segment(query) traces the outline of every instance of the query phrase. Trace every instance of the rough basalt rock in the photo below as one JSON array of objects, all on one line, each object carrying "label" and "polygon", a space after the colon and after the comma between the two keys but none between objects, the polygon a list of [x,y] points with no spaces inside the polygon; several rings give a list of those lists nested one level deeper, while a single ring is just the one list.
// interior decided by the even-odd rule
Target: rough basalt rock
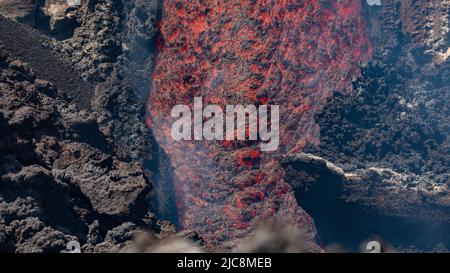
[{"label": "rough basalt rock", "polygon": [[[8,248],[2,251],[33,252],[62,251],[67,242],[78,238],[82,242],[86,240],[85,233],[93,220],[105,217],[117,217],[109,224],[101,226],[100,231],[125,219],[140,219],[147,211],[144,200],[149,188],[149,181],[145,178],[140,164],[120,162],[107,152],[109,146],[91,114],[78,109],[76,105],[68,103],[55,95],[54,88],[49,82],[37,79],[28,64],[2,55],[1,59],[0,76],[2,91],[0,106],[2,134],[0,181],[0,216],[5,227],[2,238]],[[140,228],[145,227],[145,223],[140,222]]]},{"label": "rough basalt rock", "polygon": [[121,26],[119,10],[117,1],[107,0],[103,1],[85,1],[83,5],[77,8],[79,14],[77,19],[80,25],[74,31],[73,35],[64,40],[60,45],[61,52],[66,56],[66,60],[71,63],[81,73],[81,77],[86,80],[97,83],[106,80],[113,70],[114,64],[117,60],[118,56],[122,54],[122,48],[119,33]]},{"label": "rough basalt rock", "polygon": [[129,214],[133,212],[132,208],[136,206],[139,198],[143,198],[149,189],[149,185],[144,176],[141,166],[127,163],[114,161],[111,156],[100,151],[85,144],[72,143],[60,146],[61,153],[54,162],[52,170],[54,176],[66,182],[75,184],[90,201],[93,209],[100,214],[115,215]]},{"label": "rough basalt rock", "polygon": [[[43,40],[49,45],[49,39],[23,25],[15,23],[1,17],[2,23],[0,31],[1,43],[6,46],[1,48],[0,65],[0,86],[2,91],[0,99],[0,126],[3,134],[0,143],[1,153],[0,234],[1,252],[55,252],[64,251],[69,241],[78,240],[86,251],[104,251],[108,249],[95,246],[109,241],[108,231],[125,223],[132,223],[133,230],[146,230],[162,235],[168,233],[149,211],[146,195],[150,189],[149,173],[144,170],[142,162],[152,156],[150,152],[144,156],[144,152],[149,150],[149,139],[143,116],[144,103],[139,101],[139,91],[130,82],[120,83],[122,67],[118,64],[115,79],[96,88],[77,79],[77,67],[64,70],[68,66],[52,48],[58,51],[58,47],[40,47]],[[25,32],[23,38],[29,46],[36,44],[37,51],[34,56],[26,48],[14,49],[12,41],[16,42],[10,34],[18,30]],[[118,251],[131,242],[131,236],[109,242],[109,251]],[[72,97],[80,86],[91,95],[70,101],[67,97]],[[67,88],[67,83],[57,80],[66,73],[74,88]],[[141,130],[133,134],[137,140],[131,145],[127,134]],[[90,102],[90,97],[95,97],[94,110],[84,102]],[[57,73],[51,66],[63,63]],[[118,142],[119,137],[123,139],[123,143]],[[124,150],[133,149],[133,153]],[[93,9],[91,16],[96,16]],[[136,70],[126,70],[131,73]],[[43,69],[48,65],[50,69]]]},{"label": "rough basalt rock", "polygon": [[[381,6],[367,7],[375,44],[373,59],[362,67],[361,77],[353,82],[353,92],[345,96],[336,94],[329,99],[323,110],[314,117],[320,126],[321,138],[320,145],[307,147],[304,151],[323,159],[355,177],[341,180],[342,191],[336,194],[367,211],[368,216],[373,209],[381,214],[374,218],[401,217],[403,222],[412,222],[405,229],[418,232],[409,238],[404,236],[403,230],[390,230],[388,225],[381,224],[377,232],[384,232],[395,247],[415,245],[423,251],[429,251],[440,242],[449,248],[450,236],[447,232],[449,223],[449,184],[450,179],[449,110],[450,88],[448,80],[450,61],[442,55],[450,45],[450,40],[447,35],[450,24],[448,20],[448,1],[384,1]],[[325,183],[327,168],[318,168],[313,174],[299,177],[291,176],[292,181],[304,180],[304,184]],[[358,225],[359,232],[376,233],[370,226]],[[401,222],[391,218],[392,227]],[[340,181],[334,176],[331,180]]]},{"label": "rough basalt rock", "polygon": [[[64,1],[47,1],[37,8],[33,24],[25,25],[0,17],[0,86],[2,91],[0,99],[0,127],[3,134],[0,140],[0,188],[0,252],[54,252],[65,251],[67,241],[78,240],[86,252],[121,251],[130,246],[133,232],[143,231],[157,234],[156,240],[176,235],[176,227],[166,221],[159,221],[150,210],[147,194],[151,188],[150,182],[153,157],[151,134],[145,123],[145,101],[151,80],[149,76],[154,62],[154,43],[157,31],[158,1],[128,1],[122,5],[119,1],[82,1],[80,6],[67,6]],[[19,32],[23,34],[18,38],[14,34]]]}]

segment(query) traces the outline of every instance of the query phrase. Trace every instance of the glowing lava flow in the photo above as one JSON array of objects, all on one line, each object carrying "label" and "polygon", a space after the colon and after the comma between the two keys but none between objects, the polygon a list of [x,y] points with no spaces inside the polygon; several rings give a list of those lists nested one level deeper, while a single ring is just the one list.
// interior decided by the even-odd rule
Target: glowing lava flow
[{"label": "glowing lava flow", "polygon": [[[323,1],[277,0],[166,0],[160,26],[161,36],[158,42],[158,56],[149,103],[149,124],[159,144],[171,160],[181,227],[196,229],[210,246],[216,246],[222,242],[240,238],[252,230],[258,220],[273,216],[280,216],[302,229],[312,241],[315,235],[315,228],[311,217],[299,207],[279,165],[280,155],[299,151],[308,143],[318,143],[319,130],[314,121],[314,114],[319,111],[333,91],[348,92],[351,88],[351,78],[359,72],[358,65],[360,61],[367,60],[371,54],[370,43],[366,35],[360,0]],[[204,104],[234,105],[239,104],[273,104],[280,105],[281,116],[280,125],[281,146],[276,153],[261,153],[256,142],[219,142],[201,141],[173,142],[170,131],[173,120],[169,115],[173,106],[179,104],[191,105],[195,96],[204,97]]]}]

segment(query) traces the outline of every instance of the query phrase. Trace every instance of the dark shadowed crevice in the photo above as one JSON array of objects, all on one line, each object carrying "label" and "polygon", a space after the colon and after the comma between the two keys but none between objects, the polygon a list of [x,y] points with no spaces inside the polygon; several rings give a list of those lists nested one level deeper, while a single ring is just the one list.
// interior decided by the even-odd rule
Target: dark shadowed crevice
[{"label": "dark shadowed crevice", "polygon": [[384,243],[397,249],[411,249],[422,251],[432,251],[438,244],[442,243],[448,248],[450,244],[450,225],[433,221],[411,217],[391,216],[357,202],[346,201],[347,194],[344,186],[344,182],[340,176],[332,172],[322,165],[315,163],[302,162],[298,161],[283,165],[288,169],[289,181],[295,190],[295,196],[299,205],[303,208],[313,217],[319,236],[320,244],[325,247],[333,244],[337,244],[347,250],[358,253],[368,240],[381,239]]},{"label": "dark shadowed crevice", "polygon": [[145,168],[152,172],[152,188],[147,198],[150,205],[150,209],[154,212],[158,219],[163,219],[168,220],[177,226],[178,226],[178,213],[176,203],[175,190],[172,177],[173,170],[171,166],[170,161],[166,154],[160,147],[152,137],[153,157],[152,155],[152,160],[145,162]]}]

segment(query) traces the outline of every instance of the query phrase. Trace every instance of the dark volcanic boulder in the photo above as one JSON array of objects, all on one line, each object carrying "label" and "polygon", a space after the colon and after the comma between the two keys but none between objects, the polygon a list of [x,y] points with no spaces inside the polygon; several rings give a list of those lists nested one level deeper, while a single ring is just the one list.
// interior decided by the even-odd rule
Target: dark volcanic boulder
[{"label": "dark volcanic boulder", "polygon": [[[0,52],[0,125],[2,136],[0,143],[0,252],[64,252],[69,241],[77,241],[89,251],[106,251],[106,249],[93,247],[105,241],[111,241],[107,235],[118,226],[128,222],[136,230],[141,229],[159,233],[161,229],[146,205],[145,198],[150,188],[150,181],[145,177],[141,162],[121,162],[113,153],[108,138],[100,131],[95,113],[80,110],[75,103],[67,101],[58,96],[57,89],[49,81],[37,79],[33,70],[27,63],[12,59]],[[123,241],[112,241],[118,246],[110,249],[118,251],[123,247],[132,243],[131,236],[123,236]]]}]

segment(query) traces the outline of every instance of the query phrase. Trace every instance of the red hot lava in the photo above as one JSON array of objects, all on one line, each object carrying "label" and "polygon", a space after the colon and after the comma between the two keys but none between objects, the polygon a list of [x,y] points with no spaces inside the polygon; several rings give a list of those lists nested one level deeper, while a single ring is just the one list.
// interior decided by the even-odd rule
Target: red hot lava
[{"label": "red hot lava", "polygon": [[[164,0],[164,10],[160,24],[161,35],[158,41],[158,55],[149,102],[149,115],[148,122],[159,144],[171,160],[180,223],[183,228],[191,228],[197,230],[211,247],[246,236],[259,220],[278,215],[302,229],[312,241],[315,235],[315,229],[311,217],[299,207],[289,185],[283,180],[284,175],[279,163],[281,155],[298,152],[308,143],[318,144],[319,140],[319,129],[313,117],[322,107],[333,91],[350,92],[352,78],[359,73],[358,64],[371,56],[371,49],[362,15],[361,0],[309,0]],[[280,105],[280,146],[278,152],[260,153],[256,142],[244,141],[174,141],[171,136],[171,126],[174,120],[170,116],[171,108],[178,104],[192,105],[196,96],[203,97],[203,104],[235,105],[264,104]]]}]

